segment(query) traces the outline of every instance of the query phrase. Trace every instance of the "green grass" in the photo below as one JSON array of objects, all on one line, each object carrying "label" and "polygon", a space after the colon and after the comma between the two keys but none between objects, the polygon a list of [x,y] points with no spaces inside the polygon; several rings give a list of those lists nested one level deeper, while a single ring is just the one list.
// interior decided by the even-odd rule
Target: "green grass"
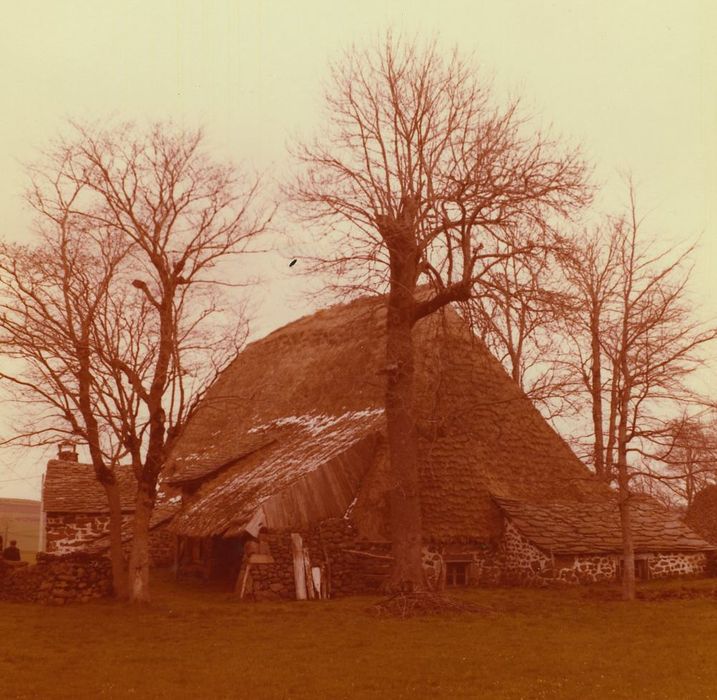
[{"label": "green grass", "polygon": [[[493,608],[494,614],[406,620],[375,619],[365,612],[374,599],[360,598],[304,603],[246,603],[196,584],[177,584],[159,575],[155,581],[155,603],[142,609],[106,601],[62,608],[0,603],[0,697],[75,698],[122,697],[153,698],[645,698],[717,698],[717,600],[708,598],[627,604],[597,600],[582,589],[543,591],[516,589],[476,589],[462,593],[465,598]],[[712,589],[715,581],[689,582],[690,586]]]}]

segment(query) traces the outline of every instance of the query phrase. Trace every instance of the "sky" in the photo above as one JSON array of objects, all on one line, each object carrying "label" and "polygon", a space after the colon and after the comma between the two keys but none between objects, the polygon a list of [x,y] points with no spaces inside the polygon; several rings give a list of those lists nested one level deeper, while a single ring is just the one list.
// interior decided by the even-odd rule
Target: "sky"
[{"label": "sky", "polygon": [[[343,2],[320,0],[105,0],[101,2],[73,0],[11,2],[0,0],[3,20],[0,30],[0,236],[30,240],[30,216],[22,201],[26,167],[70,119],[102,123],[129,119],[140,124],[169,120],[187,128],[202,127],[215,156],[279,181],[289,160],[285,149],[292,140],[320,129],[321,102],[329,66],[347,47],[369,45],[388,29],[412,37],[436,38],[446,52],[456,46],[493,79],[497,95],[520,95],[529,112],[569,142],[579,144],[595,169],[595,180],[602,185],[598,206],[610,211],[625,201],[625,191],[619,173],[631,172],[637,187],[638,204],[653,234],[665,246],[700,238],[693,279],[694,298],[705,318],[717,312],[717,48],[717,5],[711,0],[500,0],[410,0]],[[255,307],[254,335],[261,335],[311,310],[303,281],[285,264],[292,251],[275,250],[251,261],[265,281]],[[38,498],[46,452],[37,450],[29,454],[0,455],[0,497]]]}]

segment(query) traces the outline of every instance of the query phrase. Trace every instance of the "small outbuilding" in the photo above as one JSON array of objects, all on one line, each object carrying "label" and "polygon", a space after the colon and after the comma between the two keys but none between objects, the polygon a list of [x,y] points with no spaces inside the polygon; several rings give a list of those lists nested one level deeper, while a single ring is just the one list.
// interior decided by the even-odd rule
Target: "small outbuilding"
[{"label": "small outbuilding", "polygon": [[[44,531],[44,552],[57,554],[82,551],[93,553],[109,550],[109,527],[110,519],[106,493],[96,478],[92,465],[79,462],[74,448],[62,445],[57,459],[48,461],[43,480],[42,493],[42,519]],[[160,502],[152,515],[150,537],[150,551],[154,566],[165,566],[171,564],[174,558],[174,537],[166,528],[177,506]],[[136,481],[129,467],[119,466],[116,471],[119,488],[123,522],[122,527],[124,542],[130,542],[132,521],[135,508]]]}]

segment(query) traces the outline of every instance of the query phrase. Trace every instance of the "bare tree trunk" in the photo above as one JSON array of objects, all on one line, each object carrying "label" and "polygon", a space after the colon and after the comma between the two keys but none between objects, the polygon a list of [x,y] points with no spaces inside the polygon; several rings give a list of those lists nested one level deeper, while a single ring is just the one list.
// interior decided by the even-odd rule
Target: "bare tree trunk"
[{"label": "bare tree trunk", "polygon": [[627,387],[622,388],[623,395],[620,404],[620,417],[618,431],[618,495],[623,551],[623,564],[622,595],[624,600],[631,601],[635,599],[635,558],[633,533],[631,524],[629,479],[627,461],[627,429],[628,415]]},{"label": "bare tree trunk", "polygon": [[414,231],[404,220],[381,231],[389,247],[391,259],[391,281],[387,313],[387,343],[386,347],[387,379],[385,408],[387,425],[389,455],[394,486],[390,493],[390,514],[394,563],[386,585],[387,590],[407,592],[428,589],[422,562],[422,520],[418,466],[417,437],[414,410],[414,349],[412,331],[414,323],[417,253]]},{"label": "bare tree trunk", "polygon": [[618,467],[619,471],[618,481],[620,485],[619,492],[619,506],[623,551],[622,596],[624,600],[631,601],[635,599],[635,559],[634,542],[631,523],[630,502],[630,494],[627,479],[626,470],[620,460]]},{"label": "bare tree trunk", "polygon": [[591,334],[591,388],[592,414],[594,437],[594,468],[597,477],[609,481],[610,475],[605,467],[605,462],[603,428],[602,377],[599,315],[600,311],[597,300],[593,298],[592,302],[590,330]]},{"label": "bare tree trunk", "polygon": [[109,521],[110,555],[112,570],[113,589],[115,597],[124,600],[128,598],[128,586],[126,562],[123,550],[121,529],[122,525],[122,511],[118,485],[116,481],[111,484],[103,484],[108,500],[110,523]]},{"label": "bare tree trunk", "polygon": [[607,442],[604,467],[606,481],[611,481],[614,476],[614,464],[615,449],[617,438],[617,417],[618,385],[619,377],[617,365],[613,362],[613,374],[611,382],[610,409],[608,421]]},{"label": "bare tree trunk", "polygon": [[129,593],[131,602],[146,603],[150,601],[149,583],[150,554],[149,549],[149,526],[155,499],[155,490],[151,485],[141,481],[138,485],[136,504],[133,527],[133,535],[129,566]]}]

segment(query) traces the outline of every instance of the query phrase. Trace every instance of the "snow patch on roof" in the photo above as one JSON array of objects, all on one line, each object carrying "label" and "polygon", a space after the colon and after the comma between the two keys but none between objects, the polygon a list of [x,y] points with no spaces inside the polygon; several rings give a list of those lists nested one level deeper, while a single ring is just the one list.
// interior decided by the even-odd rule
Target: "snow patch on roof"
[{"label": "snow patch on roof", "polygon": [[249,433],[255,433],[279,427],[295,426],[304,430],[311,435],[315,436],[345,421],[359,420],[366,418],[372,418],[383,413],[383,408],[367,409],[360,411],[347,412],[340,415],[306,414],[298,416],[294,415],[282,417],[266,424],[255,426],[248,430]]}]

